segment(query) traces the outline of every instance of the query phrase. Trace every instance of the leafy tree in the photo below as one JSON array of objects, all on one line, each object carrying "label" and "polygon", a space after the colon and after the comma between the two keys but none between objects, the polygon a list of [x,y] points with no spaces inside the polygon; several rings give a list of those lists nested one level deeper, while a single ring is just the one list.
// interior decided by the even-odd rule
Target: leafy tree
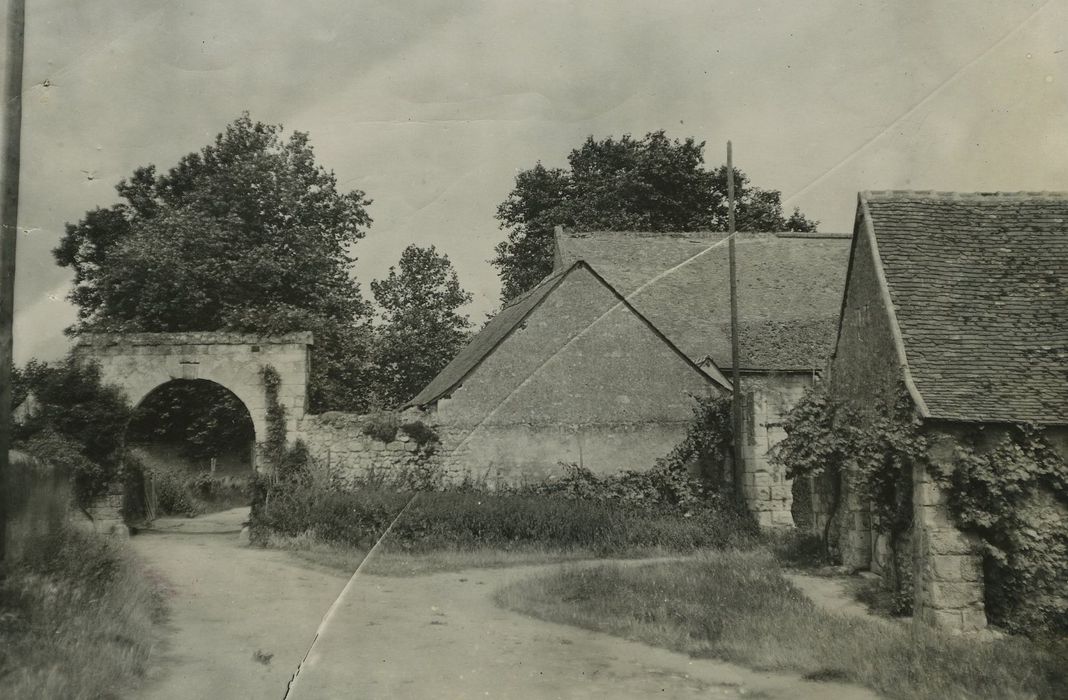
[{"label": "leafy tree", "polygon": [[91,210],[78,224],[70,224],[54,254],[59,265],[73,268],[76,284],[70,298],[78,306],[79,320],[69,331],[140,331],[159,332],[227,330],[271,334],[310,329],[316,334],[309,393],[312,409],[358,410],[363,408],[369,309],[352,274],[355,259],[348,251],[372,222],[365,208],[370,202],[361,191],[341,192],[334,174],[317,164],[306,133],[296,132],[283,140],[282,127],[253,122],[246,113],[225,128],[211,144],[184,157],[164,175],[152,165],[140,168],[116,187],[122,200],[111,208]]},{"label": "leafy tree", "polygon": [[39,401],[38,410],[22,424],[14,427],[15,446],[47,460],[62,458],[64,466],[72,469],[76,494],[80,503],[86,505],[94,498],[102,494],[116,479],[121,461],[123,438],[130,411],[125,395],[119,388],[102,383],[99,368],[94,364],[69,357],[52,365],[31,360],[19,373],[19,382],[26,391],[32,391]]},{"label": "leafy tree", "polygon": [[193,460],[205,460],[223,455],[233,450],[247,448],[255,438],[252,421],[245,406],[233,393],[213,382],[202,380],[176,380],[160,387],[148,395],[135,410],[129,424],[127,442],[160,442],[181,443],[183,456]]},{"label": "leafy tree", "polygon": [[433,245],[426,249],[411,244],[402,253],[398,268],[391,267],[386,279],[371,281],[371,288],[380,310],[381,325],[376,336],[375,365],[378,376],[379,398],[383,404],[395,406],[411,398],[430,382],[459,351],[468,338],[471,324],[467,316],[458,313],[459,308],[472,301],[472,295],[461,288],[457,275],[447,255],[438,253]]},{"label": "leafy tree", "polygon": [[[704,168],[703,141],[669,139],[663,131],[655,131],[638,140],[628,135],[597,141],[591,136],[568,156],[569,168],[547,168],[540,163],[518,174],[514,189],[498,208],[496,217],[508,232],[506,239],[497,245],[494,263],[503,282],[502,298],[506,301],[529,289],[552,271],[553,231],[556,224],[578,231],[607,230],[630,231],[724,231],[728,229],[727,176],[726,165],[710,170]],[[739,231],[814,231],[818,222],[808,220],[797,208],[788,219],[783,216],[780,192],[754,187],[746,175],[735,168],[736,222]]]}]

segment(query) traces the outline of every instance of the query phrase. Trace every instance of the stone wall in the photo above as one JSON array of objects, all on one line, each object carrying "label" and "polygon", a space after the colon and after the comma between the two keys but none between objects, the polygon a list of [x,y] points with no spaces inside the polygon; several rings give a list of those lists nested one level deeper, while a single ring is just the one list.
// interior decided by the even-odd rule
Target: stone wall
[{"label": "stone wall", "polygon": [[[961,532],[953,523],[946,504],[945,495],[923,467],[917,466],[914,471],[913,496],[914,515],[912,540],[913,552],[914,617],[928,624],[953,631],[974,631],[986,627],[981,551],[978,538]],[[933,457],[937,459],[944,445],[936,445]]]},{"label": "stone wall", "polygon": [[279,400],[287,410],[287,429],[291,433],[297,429],[297,423],[307,410],[307,385],[310,368],[309,349],[313,341],[311,333],[294,333],[282,336],[268,337],[231,333],[205,333],[84,334],[79,337],[74,350],[76,356],[93,360],[100,366],[103,380],[123,388],[131,404],[136,407],[150,392],[172,380],[205,380],[215,382],[232,392],[244,403],[253,421],[257,442],[266,437],[266,398],[259,372],[264,365],[273,365],[280,377]]},{"label": "stone wall", "polygon": [[495,426],[479,428],[473,437],[469,429],[434,422],[434,415],[409,412],[398,418],[400,422],[419,420],[439,437],[432,447],[421,446],[400,428],[393,440],[385,441],[365,433],[363,427],[371,416],[332,412],[319,415],[307,415],[298,424],[298,429],[290,438],[304,441],[317,465],[327,477],[348,481],[387,477],[409,470],[432,468],[444,480],[454,483],[470,479],[491,488],[501,485],[534,482],[562,473],[561,463],[572,463],[602,474],[628,469],[640,470],[650,467],[679,443],[689,425]]},{"label": "stone wall", "polygon": [[562,473],[561,464],[575,464],[598,474],[607,474],[625,470],[645,470],[672,451],[685,437],[689,422],[661,423],[612,424],[608,423],[547,425],[539,424],[484,425],[471,429],[443,424],[440,429],[445,438],[445,463],[453,472],[470,474],[489,483],[516,483],[541,480],[551,475]]},{"label": "stone wall", "polygon": [[515,330],[502,340],[453,392],[432,405],[430,419],[441,428],[451,465],[494,480],[522,481],[558,471],[560,462],[580,464],[600,473],[652,467],[656,460],[667,455],[684,437],[696,404],[693,397],[726,391],[669,345],[656,331],[625,305],[586,268],[572,271]]},{"label": "stone wall", "polygon": [[787,435],[782,427],[783,417],[795,406],[814,379],[812,372],[769,372],[765,373],[747,373],[741,377],[744,397],[742,459],[744,466],[742,485],[748,507],[760,526],[773,528],[793,526],[792,504],[793,498],[792,482],[785,477],[785,468],[772,462],[769,456],[770,450]]},{"label": "stone wall", "polygon": [[[838,400],[851,403],[861,413],[868,410],[889,410],[895,403],[903,374],[888,308],[879,283],[874,252],[868,235],[862,232],[855,240],[836,350],[828,375],[830,393]],[[870,510],[867,504],[850,489],[847,479],[842,479],[835,517],[837,521],[838,546],[844,565],[852,569],[871,570],[873,554],[883,545],[874,541]],[[876,570],[885,561],[884,557],[875,566]]]},{"label": "stone wall", "polygon": [[[428,466],[434,467],[447,477],[441,458],[441,445],[422,446],[406,432],[398,428],[393,439],[385,440],[366,433],[363,427],[376,416],[336,412],[329,412],[322,414],[305,416],[298,422],[297,429],[289,438],[303,440],[323,477],[347,483],[394,477],[403,471]],[[410,417],[394,416],[400,424]]]}]

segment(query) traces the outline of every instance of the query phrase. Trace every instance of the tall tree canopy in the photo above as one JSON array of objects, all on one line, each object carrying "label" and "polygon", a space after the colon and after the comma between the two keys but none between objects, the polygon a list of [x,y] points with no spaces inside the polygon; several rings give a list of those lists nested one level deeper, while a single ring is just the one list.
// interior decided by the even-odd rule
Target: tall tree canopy
[{"label": "tall tree canopy", "polygon": [[385,279],[372,281],[371,286],[375,300],[380,308],[381,325],[376,335],[375,368],[381,403],[388,406],[396,406],[411,398],[430,382],[459,351],[468,338],[471,324],[467,316],[459,314],[459,309],[472,300],[472,295],[461,288],[457,275],[447,255],[438,253],[433,245],[426,249],[411,244],[402,253],[398,268],[391,267]]},{"label": "tall tree canopy", "polygon": [[159,332],[227,330],[272,334],[308,329],[315,333],[310,394],[313,409],[359,410],[366,398],[360,386],[366,352],[369,309],[352,274],[355,259],[348,251],[372,222],[365,208],[371,203],[361,191],[340,192],[335,175],[316,163],[307,133],[295,132],[284,140],[282,126],[253,122],[247,113],[228,125],[212,144],[183,158],[164,175],[152,165],[140,168],[116,186],[122,201],[109,208],[90,211],[78,224],[70,224],[54,253],[58,264],[74,269],[75,287],[69,298],[78,306],[78,322],[69,331],[144,331]]},{"label": "tall tree canopy", "polygon": [[[499,205],[496,217],[508,232],[506,239],[497,245],[494,263],[503,282],[502,299],[506,301],[529,289],[551,272],[553,231],[556,224],[578,231],[607,230],[632,231],[722,231],[727,229],[727,176],[726,165],[710,170],[704,167],[703,141],[669,139],[663,131],[655,131],[638,140],[628,135],[597,141],[591,136],[568,156],[569,168],[546,168],[540,163],[520,173],[508,198]],[[807,219],[796,208],[790,218],[784,218],[780,192],[754,187],[745,174],[735,168],[737,229],[741,231],[814,231],[818,223]]]}]

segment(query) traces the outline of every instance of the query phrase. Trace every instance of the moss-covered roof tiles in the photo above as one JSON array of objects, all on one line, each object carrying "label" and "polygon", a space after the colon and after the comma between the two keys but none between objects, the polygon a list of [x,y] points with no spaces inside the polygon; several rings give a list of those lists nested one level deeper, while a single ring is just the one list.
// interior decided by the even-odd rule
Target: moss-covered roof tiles
[{"label": "moss-covered roof tiles", "polygon": [[[685,353],[696,361],[710,356],[719,367],[731,366],[728,248],[725,233],[703,233],[563,232],[557,236],[557,265],[567,266],[577,260],[586,260]],[[844,234],[739,233],[736,242],[739,289],[741,368],[753,370],[822,370],[832,349],[844,285],[851,235]]]},{"label": "moss-covered roof tiles", "polygon": [[931,417],[972,421],[1068,423],[1068,193],[1021,193],[967,194],[930,192],[862,192],[861,209],[871,226],[900,334],[909,373]]}]

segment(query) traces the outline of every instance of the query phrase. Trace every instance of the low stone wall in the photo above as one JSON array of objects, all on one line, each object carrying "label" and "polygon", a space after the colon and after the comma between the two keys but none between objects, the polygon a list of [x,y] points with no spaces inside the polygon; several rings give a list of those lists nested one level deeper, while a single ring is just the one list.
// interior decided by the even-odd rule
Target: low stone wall
[{"label": "low stone wall", "polygon": [[125,523],[122,513],[124,498],[122,492],[113,492],[100,497],[88,508],[84,512],[79,509],[74,509],[72,522],[78,527],[101,534],[125,539],[129,537],[129,529]]},{"label": "low stone wall", "polygon": [[[296,432],[290,438],[304,441],[316,464],[329,477],[345,482],[369,479],[429,465],[441,466],[441,444],[420,445],[416,439],[398,427],[394,438],[387,440],[365,433],[365,427],[376,416],[334,412],[322,414],[305,416],[298,422]],[[405,422],[404,417],[396,414],[398,424]]]},{"label": "low stone wall", "polygon": [[332,412],[302,417],[289,439],[304,441],[317,465],[327,476],[345,481],[364,480],[406,470],[433,468],[444,482],[471,480],[490,488],[501,485],[538,481],[560,472],[560,464],[573,463],[600,474],[652,468],[657,460],[668,455],[685,437],[689,423],[565,425],[487,425],[474,427],[437,421],[435,414],[411,410],[394,416],[397,425],[418,422],[433,432],[437,439],[423,446],[401,427],[394,438],[386,440],[367,433],[365,427],[375,416]]}]

